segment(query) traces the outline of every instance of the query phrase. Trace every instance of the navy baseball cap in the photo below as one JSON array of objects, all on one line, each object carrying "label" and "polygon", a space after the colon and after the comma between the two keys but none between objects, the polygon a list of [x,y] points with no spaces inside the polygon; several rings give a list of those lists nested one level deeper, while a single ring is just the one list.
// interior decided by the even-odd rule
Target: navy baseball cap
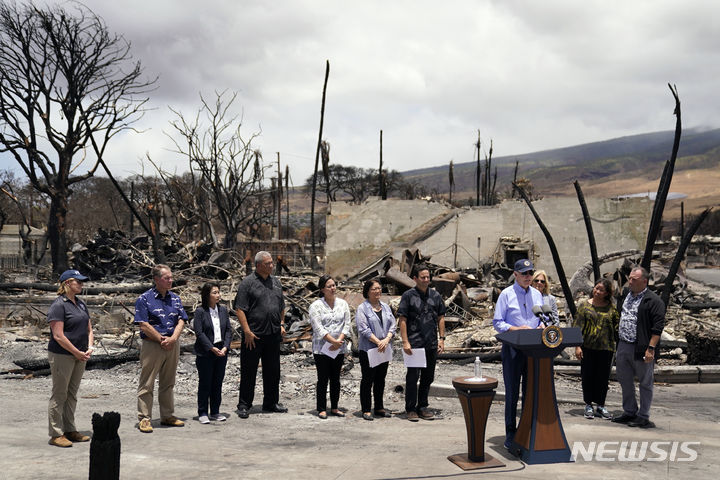
[{"label": "navy baseball cap", "polygon": [[67,270],[61,274],[59,279],[61,283],[73,278],[80,281],[84,281],[88,280],[88,277],[83,275],[77,270]]},{"label": "navy baseball cap", "polygon": [[516,261],[514,265],[514,271],[521,273],[523,273],[534,269],[533,263],[530,260],[526,259],[521,259],[517,261]]}]

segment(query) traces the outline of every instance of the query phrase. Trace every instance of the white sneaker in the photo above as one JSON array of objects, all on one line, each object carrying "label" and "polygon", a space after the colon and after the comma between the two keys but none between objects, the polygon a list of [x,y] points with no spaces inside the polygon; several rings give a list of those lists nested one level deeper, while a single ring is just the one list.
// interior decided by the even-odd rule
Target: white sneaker
[{"label": "white sneaker", "polygon": [[201,424],[209,424],[210,422],[210,421],[207,415],[203,415],[199,417],[198,420]]},{"label": "white sneaker", "polygon": [[598,417],[605,419],[610,419],[612,416],[606,408],[606,407],[602,406],[598,406],[595,411],[595,416]]},{"label": "white sneaker", "polygon": [[586,405],[584,411],[584,415],[586,419],[594,419],[595,417],[594,410],[593,412],[593,407],[590,405]]},{"label": "white sneaker", "polygon": [[216,414],[218,415],[210,415],[209,419],[216,421],[226,421],[227,419],[227,417],[221,414]]}]

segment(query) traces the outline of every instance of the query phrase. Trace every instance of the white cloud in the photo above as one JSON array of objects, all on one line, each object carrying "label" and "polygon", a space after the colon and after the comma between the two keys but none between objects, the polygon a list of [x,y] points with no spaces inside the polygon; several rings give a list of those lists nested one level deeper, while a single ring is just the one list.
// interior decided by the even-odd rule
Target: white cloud
[{"label": "white cloud", "polygon": [[123,1],[85,0],[86,4],[105,19],[110,29],[127,37],[149,76],[160,75],[157,91],[151,94],[152,111],[137,126],[152,129],[143,135],[126,134],[110,143],[109,161],[124,174],[137,168],[146,151],[165,165],[185,169],[185,162],[167,151],[172,145],[162,133],[172,118],[168,104],[192,115],[199,104],[198,94],[229,89],[237,91],[246,134],[262,129],[258,144],[267,159],[275,159],[275,151],[290,164],[297,184],[311,172],[314,161],[326,58],[330,64],[324,136],[332,145],[331,162],[375,167],[378,159],[379,129],[384,129],[384,161],[391,168],[403,170],[471,160],[478,128],[485,141],[494,140],[495,156],[518,154],[633,134],[674,128],[673,100],[666,83],[678,84],[685,126],[720,126],[716,80],[720,73],[720,33],[716,19],[720,17],[720,3],[700,1],[595,1],[547,0],[542,2],[449,0],[445,2],[422,0],[343,2],[324,0],[287,0]]}]

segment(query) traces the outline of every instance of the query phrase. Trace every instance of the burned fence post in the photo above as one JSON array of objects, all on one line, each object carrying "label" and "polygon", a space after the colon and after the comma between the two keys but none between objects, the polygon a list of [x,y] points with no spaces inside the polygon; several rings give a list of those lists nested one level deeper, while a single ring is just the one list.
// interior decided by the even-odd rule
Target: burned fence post
[{"label": "burned fence post", "polygon": [[120,414],[116,412],[105,412],[102,416],[95,412],[92,417],[93,434],[90,446],[89,480],[114,480],[120,478],[120,464],[121,442],[117,432],[120,424]]},{"label": "burned fence post", "polygon": [[534,208],[530,199],[522,188],[513,182],[513,188],[516,190],[526,203],[543,233],[548,243],[553,259],[556,270],[561,284],[568,308],[573,318],[576,318],[576,306],[567,280],[565,274],[557,248],[551,235]]},{"label": "burned fence post", "polygon": [[582,191],[579,183],[576,179],[573,183],[574,183],[579,203],[582,211],[583,217],[587,232],[590,251],[593,268],[594,278],[594,283],[597,283],[600,279],[600,271],[598,259],[596,243],[592,227],[591,218],[588,211],[583,192]]},{"label": "burned fence post", "polygon": [[659,233],[665,204],[671,183],[682,131],[680,102],[676,86],[668,84],[675,100],[675,106],[674,113],[676,116],[676,126],[673,146],[671,156],[665,165],[656,196],[644,254],[641,264],[646,270],[650,271],[652,252],[655,242]]},{"label": "burned fence post", "polygon": [[713,207],[711,207],[704,210],[699,216],[695,218],[693,222],[689,227],[680,244],[677,251],[667,275],[663,288],[661,299],[667,308],[669,301],[673,282],[675,278],[681,262],[685,255],[685,253],[695,233],[701,224],[709,214]]}]

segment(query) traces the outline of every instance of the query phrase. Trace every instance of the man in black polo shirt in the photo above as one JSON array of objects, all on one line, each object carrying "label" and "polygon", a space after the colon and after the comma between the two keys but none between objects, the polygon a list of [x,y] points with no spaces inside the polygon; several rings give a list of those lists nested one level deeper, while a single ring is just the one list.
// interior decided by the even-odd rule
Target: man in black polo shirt
[{"label": "man in black polo shirt", "polygon": [[271,275],[274,264],[271,254],[263,250],[255,255],[255,272],[246,276],[240,284],[234,303],[234,307],[243,331],[243,342],[241,348],[241,374],[238,410],[239,418],[247,418],[253,402],[258,364],[262,360],[263,394],[263,411],[284,413],[288,410],[279,403],[280,359],[280,346],[284,333],[284,311],[285,305],[280,281]]},{"label": "man in black polo shirt", "polygon": [[[424,348],[426,357],[426,368],[408,367],[406,377],[405,395],[406,411],[408,420],[416,422],[421,418],[432,421],[434,414],[428,407],[428,398],[430,386],[433,382],[437,353],[444,351],[445,330],[444,323],[445,306],[441,296],[436,290],[429,288],[430,280],[430,273],[428,268],[422,264],[413,269],[412,278],[417,283],[415,287],[403,293],[398,309],[398,322],[403,344],[403,349],[406,354],[412,354],[412,349]],[[420,381],[418,390],[418,378]]]}]

